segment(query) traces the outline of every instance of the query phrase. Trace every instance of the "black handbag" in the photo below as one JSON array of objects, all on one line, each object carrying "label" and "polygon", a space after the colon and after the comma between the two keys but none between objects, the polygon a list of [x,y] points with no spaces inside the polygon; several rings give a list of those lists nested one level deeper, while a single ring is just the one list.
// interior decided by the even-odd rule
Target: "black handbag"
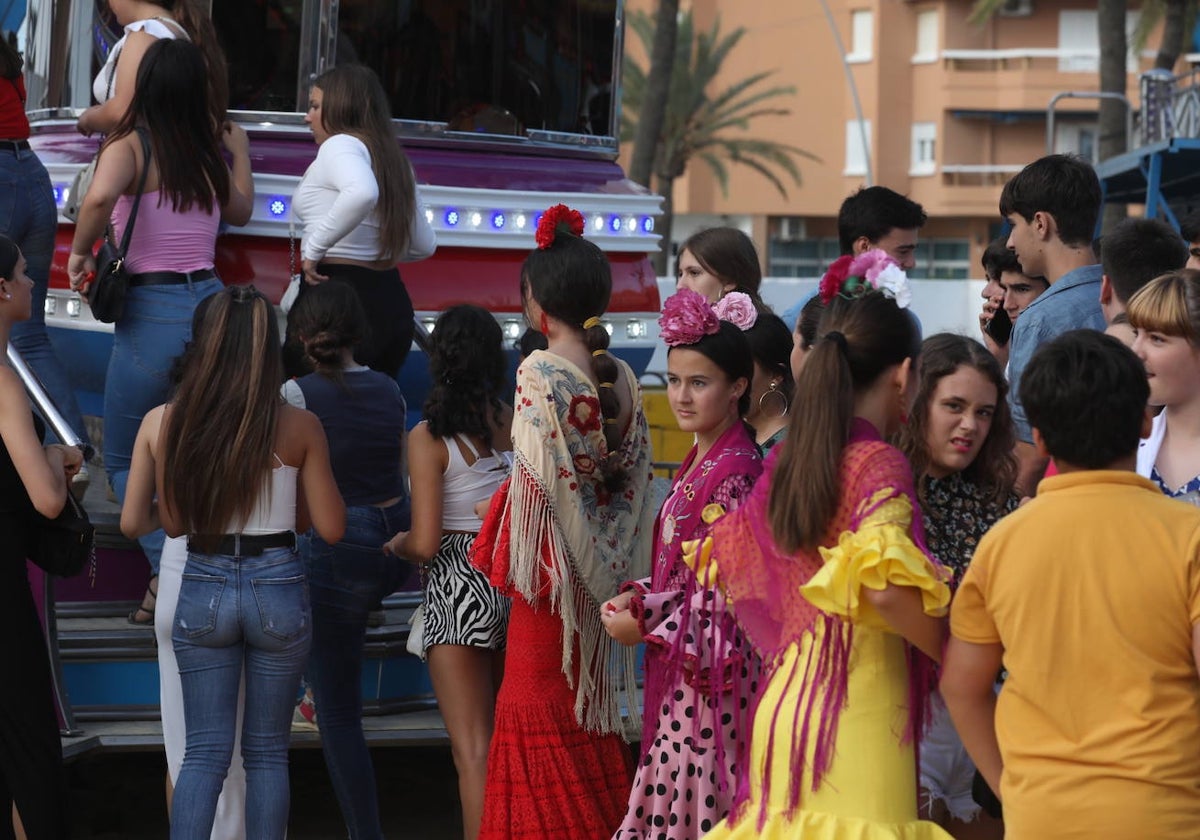
[{"label": "black handbag", "polygon": [[125,265],[125,261],[148,172],[151,152],[149,143],[144,129],[138,128],[137,132],[143,151],[143,168],[127,223],[119,247],[113,244],[111,223],[106,232],[105,238],[95,258],[97,268],[96,275],[85,294],[93,315],[97,320],[106,323],[115,323],[123,313],[124,302],[129,284],[129,273]]},{"label": "black handbag", "polygon": [[80,573],[93,557],[95,530],[83,508],[68,490],[66,501],[60,514],[52,520],[39,514],[31,559],[38,566],[46,572],[61,577],[68,577]]}]

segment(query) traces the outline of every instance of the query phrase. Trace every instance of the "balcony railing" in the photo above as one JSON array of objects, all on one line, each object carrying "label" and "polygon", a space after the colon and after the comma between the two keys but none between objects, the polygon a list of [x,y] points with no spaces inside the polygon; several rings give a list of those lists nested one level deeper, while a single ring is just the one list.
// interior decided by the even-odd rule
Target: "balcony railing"
[{"label": "balcony railing", "polygon": [[[1024,70],[1055,70],[1066,73],[1096,73],[1099,67],[1100,53],[1097,49],[1019,48],[982,50],[964,49],[945,49],[941,54],[943,66],[948,69],[969,72],[978,72]],[[1128,72],[1138,72],[1138,62],[1152,56],[1152,52],[1144,51],[1137,60],[1131,58],[1127,63]]]},{"label": "balcony railing", "polygon": [[1013,175],[1023,168],[1020,164],[1009,165],[1005,164],[946,164],[941,167],[943,184],[947,186],[995,186],[1002,185]]}]

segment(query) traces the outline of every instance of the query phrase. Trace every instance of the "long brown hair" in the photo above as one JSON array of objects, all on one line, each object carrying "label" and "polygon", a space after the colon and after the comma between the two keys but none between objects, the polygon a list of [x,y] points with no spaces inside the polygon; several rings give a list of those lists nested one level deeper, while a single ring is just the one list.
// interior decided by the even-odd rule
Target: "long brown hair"
[{"label": "long brown hair", "polygon": [[849,440],[856,395],[870,388],[888,368],[920,355],[920,332],[913,317],[881,292],[872,291],[852,300],[837,296],[827,305],[819,327],[820,337],[811,350],[796,384],[794,410],[779,460],[772,475],[768,507],[769,521],[776,544],[787,552],[818,547],[836,513],[840,496],[840,469],[842,453]]},{"label": "long brown hair", "polygon": [[1017,464],[1013,453],[1015,434],[1007,399],[1008,386],[1001,368],[995,358],[982,344],[968,337],[949,333],[941,333],[927,339],[922,346],[918,375],[918,389],[908,423],[900,431],[898,444],[912,464],[919,499],[924,504],[924,478],[928,475],[931,458],[926,431],[929,415],[930,402],[940,381],[965,366],[975,369],[989,380],[996,388],[997,400],[989,431],[976,457],[963,472],[964,476],[983,489],[997,505],[1004,502],[1012,492],[1017,472]]},{"label": "long brown hair", "polygon": [[22,73],[24,62],[22,55],[8,38],[0,34],[0,77],[15,81]]},{"label": "long brown hair", "polygon": [[147,0],[167,11],[186,33],[190,39],[202,52],[208,72],[207,77],[208,103],[214,135],[219,136],[226,118],[229,100],[228,65],[210,17],[201,10],[195,0]]},{"label": "long brown hair", "polygon": [[381,244],[380,259],[396,261],[402,258],[409,245],[411,220],[416,210],[415,181],[411,165],[400,147],[392,127],[388,99],[374,71],[360,64],[344,64],[325,72],[313,80],[313,87],[321,89],[323,96],[321,108],[322,126],[330,134],[349,134],[364,142],[370,154],[379,194],[376,211],[379,220]]},{"label": "long brown hair", "polygon": [[277,416],[282,402],[278,388],[283,375],[278,327],[272,305],[252,286],[230,286],[218,293],[207,308],[199,335],[193,338],[192,356],[180,382],[160,436],[164,446],[163,500],[175,511],[188,534],[215,535],[240,528],[252,513],[273,467]]},{"label": "long brown hair", "polygon": [[169,198],[175,211],[182,212],[197,204],[209,213],[225,205],[230,195],[230,175],[215,134],[209,131],[209,114],[205,83],[206,71],[203,55],[196,45],[184,40],[161,38],[150,46],[139,65],[134,94],[127,112],[102,146],[102,150],[142,126],[148,130],[152,153],[160,176],[159,199]]}]

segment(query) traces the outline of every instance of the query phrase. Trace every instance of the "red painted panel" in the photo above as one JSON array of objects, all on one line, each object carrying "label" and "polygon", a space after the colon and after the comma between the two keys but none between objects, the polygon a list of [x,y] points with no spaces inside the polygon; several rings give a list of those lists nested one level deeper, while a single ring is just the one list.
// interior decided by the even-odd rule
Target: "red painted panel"
[{"label": "red painted panel", "polygon": [[[525,252],[508,250],[442,247],[429,260],[401,265],[401,272],[417,311],[440,311],[456,303],[471,302],[495,312],[520,312],[519,279]],[[217,269],[225,283],[253,283],[271,299],[278,302],[287,283],[289,272],[287,239],[226,234],[218,239],[216,259]],[[658,312],[659,300],[655,275],[648,259],[642,254],[609,254],[613,275],[613,293],[609,309],[613,312]],[[69,287],[66,272],[73,227],[64,225],[59,228],[50,286],[65,289]]]}]

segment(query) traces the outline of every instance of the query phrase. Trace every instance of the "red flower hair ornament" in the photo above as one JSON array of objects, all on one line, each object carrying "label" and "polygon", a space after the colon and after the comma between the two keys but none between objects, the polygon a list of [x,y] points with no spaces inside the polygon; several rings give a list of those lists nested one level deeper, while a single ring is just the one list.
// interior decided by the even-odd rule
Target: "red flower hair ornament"
[{"label": "red flower hair ornament", "polygon": [[548,208],[541,216],[537,224],[535,238],[538,249],[544,250],[551,247],[560,231],[569,233],[577,237],[582,237],[584,230],[584,218],[580,212],[560,203]]}]

